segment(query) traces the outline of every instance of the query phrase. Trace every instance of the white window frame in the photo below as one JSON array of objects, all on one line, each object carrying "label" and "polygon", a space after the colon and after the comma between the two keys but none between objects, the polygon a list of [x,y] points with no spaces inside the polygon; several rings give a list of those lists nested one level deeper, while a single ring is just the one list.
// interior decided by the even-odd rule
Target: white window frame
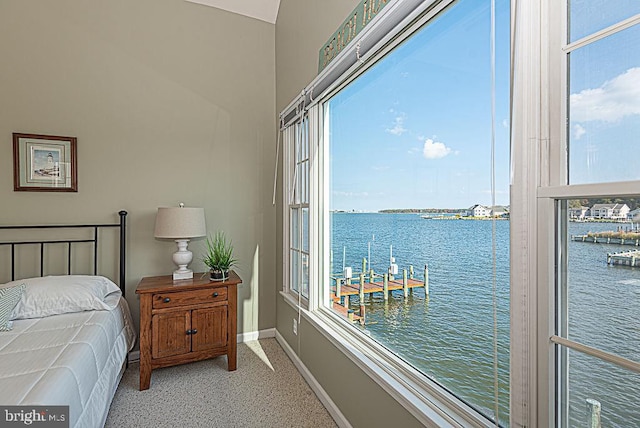
[{"label": "white window frame", "polygon": [[[567,185],[567,134],[566,130],[567,104],[567,65],[565,60],[567,13],[567,0],[512,0],[511,183],[510,206],[511,249],[510,426],[551,427],[560,421],[556,402],[560,393],[557,388],[556,346],[551,340],[555,333],[556,307],[556,201],[609,195],[630,196],[639,194],[640,181]],[[310,109],[312,120],[311,153],[323,153],[311,161],[310,238],[310,300],[304,309],[285,291],[286,301],[301,310],[301,314],[335,346],[425,425],[450,426],[490,426],[487,422],[465,405],[437,387],[424,381],[423,376],[360,332],[346,328],[347,322],[327,308],[328,288],[319,286],[328,273],[329,250],[323,244],[329,242],[328,209],[320,203],[328,198],[328,148],[322,139],[323,116],[316,103]],[[309,100],[315,84],[337,69],[340,73],[333,83],[316,92],[316,102],[322,101],[356,77],[363,67],[358,61],[345,68],[345,58],[355,54],[354,46],[366,46],[366,36],[384,27],[384,19],[403,5],[416,9],[404,19],[405,37],[449,4],[451,0],[423,2],[394,0],[384,9],[378,23],[361,33],[307,89],[302,102]],[[395,46],[390,42],[400,31],[389,32],[359,58],[367,62],[385,54]],[[285,266],[288,260],[288,206],[284,204],[285,209]],[[288,271],[285,267],[285,284],[288,280]],[[425,10],[427,15],[416,19]],[[316,294],[321,288],[325,294]]]},{"label": "white window frame", "polygon": [[542,426],[568,426],[566,387],[561,387],[567,376],[563,360],[566,350],[571,349],[611,362],[606,356],[594,354],[594,349],[563,337],[562,326],[555,327],[556,320],[566,322],[566,301],[560,281],[562,267],[555,264],[564,262],[558,258],[558,246],[566,245],[566,241],[556,234],[556,221],[560,221],[557,201],[608,196],[637,196],[640,192],[640,180],[608,183],[568,184],[568,132],[567,128],[569,79],[568,72],[568,53],[597,41],[607,36],[635,25],[640,25],[640,14],[619,22],[607,28],[570,43],[568,39],[568,0],[557,2],[545,0],[542,8],[548,14],[542,18],[548,22],[540,28],[550,28],[549,33],[540,35],[548,44],[542,47],[548,67],[547,76],[542,71],[541,82],[547,81],[548,92],[542,95],[543,102],[540,108],[541,115],[547,114],[548,137],[540,140],[543,161],[539,168],[539,176],[547,179],[541,179],[537,190],[539,243],[538,289],[542,298],[538,300],[538,312],[547,321],[539,324],[538,358],[541,364],[538,400],[540,407],[537,417]]},{"label": "white window frame", "polygon": [[[465,426],[488,427],[496,425],[392,353],[352,326],[329,308],[329,287],[322,286],[324,279],[329,277],[329,206],[324,202],[329,200],[329,178],[328,163],[323,161],[329,158],[328,147],[323,138],[326,133],[322,103],[362,73],[379,58],[384,56],[454,1],[450,0],[415,1],[395,0],[382,11],[391,15],[400,9],[412,7],[412,11],[401,23],[401,30],[389,32],[374,46],[319,94],[314,94],[315,102],[310,104],[309,110],[311,149],[312,156],[310,174],[310,247],[311,251],[310,282],[310,297],[308,302],[301,304],[288,287],[289,233],[289,206],[284,202],[284,276],[285,284],[283,298],[333,344],[410,412],[418,420],[427,426]],[[287,117],[293,105],[296,110],[308,100],[314,100],[310,96],[314,91],[313,83],[284,110],[283,117]],[[339,68],[341,59],[353,52],[346,49],[334,61]],[[360,39],[365,43],[368,32],[366,28],[360,35]],[[368,28],[369,32],[381,31],[373,23]],[[379,27],[384,28],[383,16],[377,16]],[[330,65],[323,73],[331,73]],[[290,171],[285,171],[285,177],[289,177]],[[285,161],[285,170],[289,164]]]},{"label": "white window frame", "polygon": [[[308,307],[308,298],[299,293],[302,283],[302,256],[299,260],[297,272],[293,272],[293,268],[291,264],[291,255],[294,250],[302,255],[303,240],[302,208],[309,209],[308,199],[301,198],[300,192],[305,190],[300,188],[301,174],[302,170],[301,166],[302,162],[310,162],[309,158],[300,159],[300,149],[305,142],[301,141],[304,137],[301,129],[307,119],[307,115],[303,113],[292,123],[281,131],[283,135],[283,154],[284,164],[283,169],[284,173],[283,186],[283,205],[284,209],[283,218],[284,224],[288,226],[283,228],[283,276],[284,284],[283,291],[292,297],[296,304]],[[291,213],[295,208],[298,212],[297,231],[293,231],[293,225]],[[298,247],[293,249],[291,240],[293,232],[298,234]],[[293,287],[292,280],[292,275],[297,275],[298,291]]]}]

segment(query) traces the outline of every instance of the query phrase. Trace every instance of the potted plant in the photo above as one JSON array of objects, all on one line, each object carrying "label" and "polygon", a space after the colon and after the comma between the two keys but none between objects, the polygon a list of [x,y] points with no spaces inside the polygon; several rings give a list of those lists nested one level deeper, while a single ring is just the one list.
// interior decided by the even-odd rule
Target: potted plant
[{"label": "potted plant", "polygon": [[210,271],[210,278],[214,281],[223,281],[227,279],[229,274],[229,269],[237,264],[237,260],[233,256],[233,245],[229,239],[228,241],[223,231],[218,231],[213,238],[208,237],[206,242],[207,248],[206,254],[201,258]]}]

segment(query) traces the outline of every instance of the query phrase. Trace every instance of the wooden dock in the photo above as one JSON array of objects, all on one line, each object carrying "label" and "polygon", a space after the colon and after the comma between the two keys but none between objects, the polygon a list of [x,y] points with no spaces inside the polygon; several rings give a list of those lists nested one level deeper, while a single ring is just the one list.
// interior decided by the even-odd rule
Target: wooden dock
[{"label": "wooden dock", "polygon": [[338,314],[352,322],[357,322],[364,323],[364,318],[356,314],[354,310],[349,309],[335,301],[333,301],[332,305],[332,309]]},{"label": "wooden dock", "polygon": [[[331,286],[331,298],[334,310],[346,318],[353,322],[358,321],[365,324],[365,310],[364,301],[365,295],[371,295],[374,293],[382,293],[384,298],[385,302],[389,300],[389,296],[393,291],[402,290],[405,299],[408,297],[409,292],[415,288],[424,288],[426,296],[429,294],[428,268],[425,266],[423,280],[414,279],[412,266],[408,272],[405,268],[400,277],[386,273],[382,275],[377,275],[371,270],[368,274],[360,273],[354,278],[336,277],[332,277],[333,282]],[[351,296],[359,296],[359,311],[356,315],[349,309]]]},{"label": "wooden dock", "polygon": [[615,253],[607,253],[607,264],[612,265],[620,265],[634,267],[640,267],[640,250],[634,250],[630,251]]},{"label": "wooden dock", "polygon": [[640,239],[629,239],[613,237],[601,237],[585,235],[572,235],[571,238],[572,241],[605,244],[616,244],[623,245],[640,246]]}]

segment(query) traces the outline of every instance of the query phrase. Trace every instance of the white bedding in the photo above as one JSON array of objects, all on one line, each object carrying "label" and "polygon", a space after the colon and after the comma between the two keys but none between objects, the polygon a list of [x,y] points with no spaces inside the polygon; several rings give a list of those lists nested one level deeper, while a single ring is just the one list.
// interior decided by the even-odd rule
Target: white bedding
[{"label": "white bedding", "polygon": [[100,310],[69,313],[41,318],[14,320],[12,331],[0,332],[0,405],[70,405],[70,427],[103,427],[114,394],[122,375],[123,365],[136,337],[128,305],[117,293],[106,297],[104,302],[116,307],[112,310]]}]

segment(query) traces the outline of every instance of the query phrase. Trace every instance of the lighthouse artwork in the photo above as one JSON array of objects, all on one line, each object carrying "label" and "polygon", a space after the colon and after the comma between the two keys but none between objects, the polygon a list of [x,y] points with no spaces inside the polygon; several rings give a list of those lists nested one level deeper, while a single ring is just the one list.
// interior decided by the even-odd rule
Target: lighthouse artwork
[{"label": "lighthouse artwork", "polygon": [[60,172],[60,150],[57,150],[50,147],[46,148],[41,148],[33,145],[32,150],[32,173],[35,177],[44,178],[58,179],[61,177]]},{"label": "lighthouse artwork", "polygon": [[77,137],[69,137],[46,135],[13,133],[13,142],[14,191],[65,192],[77,192]]}]

